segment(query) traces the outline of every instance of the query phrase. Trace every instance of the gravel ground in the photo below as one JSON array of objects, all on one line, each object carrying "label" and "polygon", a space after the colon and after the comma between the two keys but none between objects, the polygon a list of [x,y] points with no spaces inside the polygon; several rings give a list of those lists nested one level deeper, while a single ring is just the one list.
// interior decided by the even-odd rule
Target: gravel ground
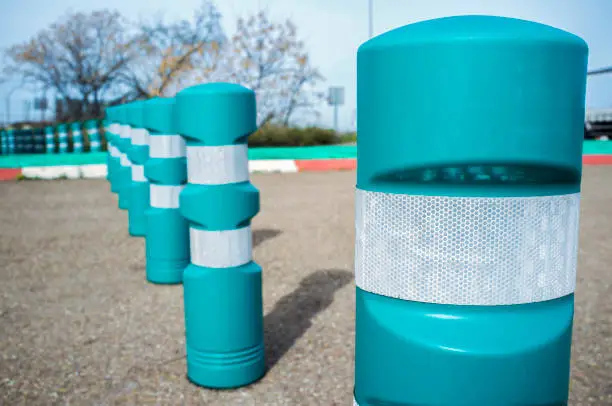
[{"label": "gravel ground", "polygon": [[[187,382],[185,372],[182,290],[181,286],[152,286],[144,280],[144,240],[127,236],[127,213],[119,210],[105,180],[36,181],[0,184],[0,355],[0,405],[96,404],[219,405],[350,405],[352,398],[353,371],[354,285],[352,281],[354,172],[334,173],[273,174],[252,176],[252,182],[261,189],[262,211],[254,220],[254,258],[264,268],[264,303],[268,372],[262,380],[247,388],[231,391],[204,390]],[[590,167],[585,170],[580,256],[573,354],[571,405],[612,405],[612,267],[612,203],[612,188],[606,187],[612,168]]]}]

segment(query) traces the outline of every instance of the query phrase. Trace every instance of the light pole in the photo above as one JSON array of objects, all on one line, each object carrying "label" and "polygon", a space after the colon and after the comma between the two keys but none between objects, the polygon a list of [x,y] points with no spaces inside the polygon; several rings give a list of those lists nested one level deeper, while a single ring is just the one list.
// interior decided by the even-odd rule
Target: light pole
[{"label": "light pole", "polygon": [[368,38],[372,38],[373,34],[373,0],[368,0],[368,30],[369,28],[368,34]]}]

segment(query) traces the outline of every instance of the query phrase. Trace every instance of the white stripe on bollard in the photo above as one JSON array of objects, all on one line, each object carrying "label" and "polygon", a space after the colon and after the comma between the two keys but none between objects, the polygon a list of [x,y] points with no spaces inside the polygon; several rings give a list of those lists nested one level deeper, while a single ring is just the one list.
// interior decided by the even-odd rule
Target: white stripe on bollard
[{"label": "white stripe on bollard", "polygon": [[489,198],[476,197],[421,196],[362,191],[358,189],[356,195],[356,238],[355,269],[357,286],[366,291],[403,300],[460,305],[507,305],[545,301],[571,294],[575,290],[580,201],[580,193],[554,196]]},{"label": "white stripe on bollard", "polygon": [[146,129],[138,128],[132,128],[130,132],[130,136],[132,145],[148,145],[148,141],[149,135],[147,130]]},{"label": "white stripe on bollard", "polygon": [[90,148],[96,148],[100,146],[100,142],[98,141],[90,141]]},{"label": "white stripe on bollard", "polygon": [[179,208],[179,196],[185,185],[168,185],[150,184],[150,203],[151,207],[160,208],[164,209],[167,208],[171,209],[175,209]]},{"label": "white stripe on bollard", "polygon": [[151,158],[171,158],[186,157],[186,148],[185,141],[180,135],[155,135],[149,137],[149,152]]},{"label": "white stripe on bollard", "polygon": [[120,165],[125,167],[129,167],[132,165],[127,156],[125,153],[120,152]]},{"label": "white stripe on bollard", "polygon": [[213,185],[226,184],[244,182],[249,180],[248,165],[248,148],[247,144],[242,144],[238,145],[216,146],[187,146],[187,163],[188,183],[194,184]]},{"label": "white stripe on bollard", "polygon": [[120,157],[121,155],[121,153],[117,147],[111,144],[110,146],[109,144],[109,151],[112,157]]},{"label": "white stripe on bollard", "polygon": [[132,181],[137,182],[145,182],[148,180],[147,179],[144,174],[144,165],[142,165],[132,164]]},{"label": "white stripe on bollard", "polygon": [[225,268],[241,266],[251,261],[252,257],[252,246],[251,227],[247,226],[239,229],[216,231],[211,231],[198,229],[191,227],[190,234],[191,262],[195,265],[212,268]]}]

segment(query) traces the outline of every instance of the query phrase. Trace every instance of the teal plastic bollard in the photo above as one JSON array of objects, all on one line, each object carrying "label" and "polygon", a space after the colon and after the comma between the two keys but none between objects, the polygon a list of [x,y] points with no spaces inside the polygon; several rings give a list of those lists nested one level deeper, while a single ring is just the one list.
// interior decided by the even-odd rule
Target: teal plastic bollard
[{"label": "teal plastic bollard", "polygon": [[79,122],[75,122],[71,124],[72,139],[73,149],[73,153],[82,153],[83,151],[83,138],[81,128],[81,123]]},{"label": "teal plastic bollard", "polygon": [[358,116],[355,267],[356,283],[355,404],[360,406],[391,405],[551,406],[567,404],[577,255],[587,45],[578,37],[557,29],[528,21],[488,16],[463,16],[432,20],[401,27],[369,40],[358,49]]},{"label": "teal plastic bollard", "polygon": [[130,194],[128,214],[129,228],[130,235],[135,236],[146,236],[146,212],[149,208],[149,183],[144,174],[144,165],[148,157],[149,152],[148,141],[148,133],[144,126],[144,104],[147,102],[137,101],[130,104],[127,109],[127,121],[130,126],[130,136],[131,144],[127,152],[128,158],[132,164]]},{"label": "teal plastic bollard", "polygon": [[47,154],[51,154],[55,153],[55,143],[54,136],[55,138],[54,130],[52,126],[48,126],[46,127],[45,128],[45,137],[46,143],[45,150]]},{"label": "teal plastic bollard", "polygon": [[63,154],[68,152],[68,129],[66,125],[64,124],[60,124],[57,126],[58,138],[58,153]]},{"label": "teal plastic bollard", "polygon": [[8,149],[8,153],[10,154],[14,154],[15,152],[15,137],[14,130],[9,128],[6,132]]},{"label": "teal plastic bollard", "polygon": [[5,130],[0,130],[0,154],[4,155],[8,155],[8,139],[7,134]]},{"label": "teal plastic bollard", "polygon": [[130,133],[131,129],[127,121],[127,111],[128,105],[117,106],[116,112],[117,124],[117,134],[116,141],[119,151],[120,165],[117,171],[118,195],[118,207],[123,210],[129,210],[132,177],[132,165],[127,154],[131,146]]},{"label": "teal plastic bollard", "polygon": [[85,123],[85,127],[87,134],[89,145],[89,152],[97,152],[101,150],[101,144],[100,135],[98,129],[99,124],[97,120],[87,120]]},{"label": "teal plastic bollard", "polygon": [[153,98],[144,104],[144,125],[149,133],[149,158],[145,164],[145,175],[150,183],[150,208],[147,213],[146,262],[146,275],[149,282],[160,284],[175,284],[182,283],[184,270],[189,264],[189,229],[187,221],[179,212],[179,196],[187,180],[185,140],[177,134],[174,122],[174,98]]},{"label": "teal plastic bollard", "polygon": [[248,180],[247,136],[256,130],[256,109],[254,92],[241,86],[223,83],[215,83],[196,86],[181,91],[176,97],[177,132],[187,140],[187,185],[180,195],[180,211],[190,224],[191,263],[186,269],[183,276],[186,327],[187,377],[197,385],[214,388],[231,388],[246,385],[262,377],[265,372],[261,268],[252,261],[252,239],[250,221],[259,211],[259,192]]}]

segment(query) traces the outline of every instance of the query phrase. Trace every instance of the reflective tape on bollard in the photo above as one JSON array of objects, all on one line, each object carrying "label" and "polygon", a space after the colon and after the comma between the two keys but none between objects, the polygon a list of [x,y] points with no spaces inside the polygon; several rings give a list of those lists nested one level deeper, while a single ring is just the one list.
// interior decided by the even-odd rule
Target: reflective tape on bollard
[{"label": "reflective tape on bollard", "polygon": [[187,147],[187,163],[188,183],[194,184],[211,185],[217,185],[244,182],[249,180],[248,163],[248,147],[245,143],[238,145],[214,146],[191,146]]},{"label": "reflective tape on bollard", "polygon": [[170,185],[150,184],[150,207],[166,209],[179,209],[179,198],[180,192],[184,189],[185,185]]},{"label": "reflective tape on bollard", "polygon": [[248,226],[239,229],[216,231],[203,230],[191,227],[190,232],[191,262],[196,265],[211,268],[227,268],[240,266],[246,264],[252,260],[252,247],[251,228]]},{"label": "reflective tape on bollard", "polygon": [[555,299],[573,293],[575,289],[579,225],[580,193],[552,196],[497,198],[474,197],[419,196],[365,191],[356,189],[356,240],[355,269],[357,286],[366,291],[398,299],[432,303],[463,305],[507,305],[538,302]]}]

